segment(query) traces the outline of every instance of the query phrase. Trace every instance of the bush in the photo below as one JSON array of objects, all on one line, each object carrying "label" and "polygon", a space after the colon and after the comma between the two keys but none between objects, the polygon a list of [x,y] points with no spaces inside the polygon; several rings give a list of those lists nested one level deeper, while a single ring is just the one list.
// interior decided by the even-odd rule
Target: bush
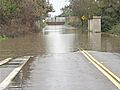
[{"label": "bush", "polygon": [[112,26],[116,23],[114,19],[109,16],[103,16],[102,19],[102,31],[105,32],[106,32],[112,29]]},{"label": "bush", "polygon": [[0,0],[0,16],[6,18],[4,17],[10,18],[11,15],[12,17],[13,13],[14,15],[16,11],[17,13],[18,7],[15,1],[11,2],[13,1],[7,0]]},{"label": "bush", "polygon": [[120,35],[120,23],[118,23],[118,24],[113,26],[111,30],[109,31],[111,34]]}]

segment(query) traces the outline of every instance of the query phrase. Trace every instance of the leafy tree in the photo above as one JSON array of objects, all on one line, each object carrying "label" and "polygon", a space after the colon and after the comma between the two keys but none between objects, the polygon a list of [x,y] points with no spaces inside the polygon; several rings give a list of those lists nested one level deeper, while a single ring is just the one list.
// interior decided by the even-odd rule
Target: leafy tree
[{"label": "leafy tree", "polygon": [[7,0],[0,0],[0,16],[2,19],[5,18],[11,18],[18,10],[19,9],[15,1]]},{"label": "leafy tree", "polygon": [[50,6],[50,4],[45,1],[47,0],[0,0],[0,29],[1,27],[0,31],[0,35],[4,35],[4,34],[8,36],[16,36],[20,34],[18,33],[23,34],[31,32],[36,32],[37,30],[36,21],[39,20],[42,24],[42,20],[47,16],[48,12],[52,10],[53,8],[51,4]]},{"label": "leafy tree", "polygon": [[120,23],[120,0],[70,0],[70,4],[72,11],[74,15],[80,17],[84,15],[85,16],[90,17],[94,15],[98,15],[102,16],[102,31],[107,31],[111,29],[112,29],[112,27],[118,23]]},{"label": "leafy tree", "polygon": [[61,9],[62,13],[60,16],[65,16],[63,17],[69,16],[73,16],[73,14],[72,10],[70,6],[65,6],[65,7]]}]

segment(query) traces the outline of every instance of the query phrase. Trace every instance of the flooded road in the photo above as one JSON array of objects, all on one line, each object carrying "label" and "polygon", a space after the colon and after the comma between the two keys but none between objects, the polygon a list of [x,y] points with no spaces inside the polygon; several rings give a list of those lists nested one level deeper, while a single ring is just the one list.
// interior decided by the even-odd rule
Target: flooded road
[{"label": "flooded road", "polygon": [[[118,37],[114,37],[109,35],[98,33],[93,33],[83,32],[72,27],[68,26],[59,26],[55,25],[57,26],[47,26],[38,34],[34,34],[22,37],[19,37],[0,42],[0,57],[1,59],[9,57],[31,56],[36,56],[31,60],[27,63],[27,64],[12,82],[7,89],[10,90],[63,90],[117,90],[117,88],[96,69],[92,64],[88,62],[84,56],[79,52],[77,52],[79,48],[83,48],[89,51],[93,51],[94,52],[89,52],[100,59],[105,60],[100,62],[105,62],[106,65],[111,68],[116,72],[117,70],[117,75],[120,76],[120,73],[119,68],[115,68],[120,65],[120,38]],[[110,59],[115,61],[111,62],[116,66],[112,66]],[[1,79],[3,75],[1,70],[0,73]],[[108,55],[112,56],[110,58],[106,58],[110,56]]]},{"label": "flooded road", "polygon": [[0,58],[15,57],[29,55],[37,55],[47,53],[64,53],[72,51],[75,51],[78,50],[76,49],[81,47],[87,50],[97,51],[112,52],[116,52],[120,53],[120,39],[119,37],[115,37],[99,33],[93,33],[81,32],[81,30],[74,29],[73,27],[67,26],[46,26],[42,32],[38,34],[35,34],[22,37],[12,38],[5,41],[0,41]]}]

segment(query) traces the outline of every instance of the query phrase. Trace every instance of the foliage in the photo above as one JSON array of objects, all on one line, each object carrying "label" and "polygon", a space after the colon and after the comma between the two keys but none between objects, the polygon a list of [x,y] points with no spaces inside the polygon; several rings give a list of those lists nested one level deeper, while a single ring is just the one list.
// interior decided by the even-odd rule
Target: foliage
[{"label": "foliage", "polygon": [[62,13],[60,16],[66,17],[71,16],[73,15],[72,8],[71,10],[70,6],[65,6],[65,7],[61,9]]},{"label": "foliage", "polygon": [[120,23],[118,23],[118,24],[113,26],[111,30],[109,31],[111,34],[120,35]]},{"label": "foliage", "polygon": [[[23,35],[29,33],[33,32],[37,32],[39,30],[37,30],[38,28],[36,24],[36,21],[41,21],[41,23],[43,19],[47,16],[48,12],[52,11],[53,9],[52,5],[47,2],[45,1],[47,0],[0,0],[0,29],[1,27],[0,31],[0,35],[15,36],[17,36],[23,34]],[[44,26],[41,24],[40,22],[40,26]]]},{"label": "foliage", "polygon": [[0,0],[0,17],[2,18],[6,17],[7,18],[8,17],[9,18],[14,14],[15,14],[16,11],[17,13],[18,8],[17,4],[13,1],[12,3],[11,0]]},{"label": "foliage", "polygon": [[79,21],[75,21],[71,22],[68,22],[66,23],[72,26],[80,28],[79,27],[81,26],[81,22]]},{"label": "foliage", "polygon": [[51,4],[50,6],[45,0],[0,0],[0,17],[4,19],[7,18],[17,17],[21,17],[25,16],[23,17],[28,18],[26,17],[30,15],[34,18],[35,17],[39,17],[45,15],[50,11],[53,9]]},{"label": "foliage", "polygon": [[101,6],[99,6],[99,9],[97,13],[95,14],[103,16],[102,17],[102,31],[108,31],[112,29],[112,26],[116,25],[115,24],[120,22],[120,10],[119,12],[120,6],[120,0],[113,0],[115,1],[111,0],[109,1],[103,0],[100,2]]},{"label": "foliage", "polygon": [[118,23],[120,23],[120,0],[70,0],[70,6],[72,10],[72,14],[73,12],[74,16],[76,16],[80,17],[84,15],[85,16],[89,18],[90,17],[94,15],[98,15],[102,16],[102,31],[108,31],[112,29],[112,27]]},{"label": "foliage", "polygon": [[71,5],[70,5],[72,10],[73,10],[74,15],[79,16],[80,17],[84,15],[84,16],[88,16],[94,14],[95,11],[96,13],[97,6],[96,2],[92,0],[71,0]]},{"label": "foliage", "polygon": [[115,21],[114,22],[114,18],[113,20],[110,16],[103,16],[102,19],[102,31],[105,32],[111,30],[112,26],[113,26]]},{"label": "foliage", "polygon": [[5,40],[9,39],[8,38],[7,36],[3,35],[1,36],[0,37],[0,41]]}]

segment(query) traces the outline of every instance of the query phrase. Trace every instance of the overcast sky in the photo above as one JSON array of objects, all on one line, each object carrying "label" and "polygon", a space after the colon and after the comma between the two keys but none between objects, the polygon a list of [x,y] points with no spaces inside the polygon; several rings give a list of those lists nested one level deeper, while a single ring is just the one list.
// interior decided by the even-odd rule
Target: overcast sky
[{"label": "overcast sky", "polygon": [[55,16],[61,14],[61,10],[60,9],[66,5],[69,5],[69,1],[68,3],[69,0],[50,0],[51,5],[52,4],[55,11],[56,12],[49,13],[53,15],[51,16]]}]

